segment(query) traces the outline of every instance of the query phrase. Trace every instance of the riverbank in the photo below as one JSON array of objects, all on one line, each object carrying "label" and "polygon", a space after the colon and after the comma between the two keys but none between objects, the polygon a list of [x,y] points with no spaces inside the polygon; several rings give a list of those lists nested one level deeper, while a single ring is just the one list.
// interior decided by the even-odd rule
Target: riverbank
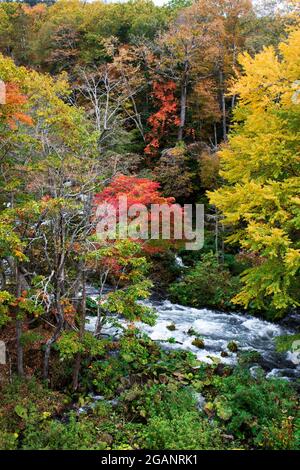
[{"label": "riverbank", "polygon": [[[215,363],[209,365],[199,361],[191,352],[180,350],[166,350],[142,334],[132,330],[126,333],[113,346],[107,342],[102,357],[98,356],[85,362],[82,372],[80,390],[75,394],[70,392],[66,386],[57,391],[46,389],[41,382],[35,379],[26,380],[14,379],[12,383],[1,387],[2,399],[0,408],[0,448],[5,449],[115,449],[120,450],[133,449],[198,449],[202,450],[217,449],[299,449],[299,402],[296,385],[283,380],[271,378],[267,380],[259,368],[254,375],[250,368],[251,357],[244,353],[239,353],[238,365],[234,367]],[[63,362],[64,380],[68,379],[70,372],[70,362],[66,358]]]},{"label": "riverbank", "polygon": [[[88,345],[88,354],[82,353],[78,390],[73,389],[74,358],[77,352],[72,341],[72,331],[66,332],[53,349],[48,387],[42,378],[40,352],[33,344],[25,349],[26,379],[20,379],[8,373],[0,383],[2,402],[0,406],[0,448],[5,449],[124,450],[151,449],[155,450],[176,449],[180,450],[241,449],[299,449],[300,418],[299,413],[299,366],[291,362],[286,352],[277,353],[275,346],[276,338],[295,331],[282,324],[276,324],[248,315],[181,306],[159,298],[154,294],[150,299],[142,302],[143,307],[155,308],[157,312],[156,324],[128,323],[125,329],[123,320],[112,317],[113,324],[102,327],[102,335],[95,341],[93,334],[97,317],[88,315],[83,345]],[[85,293],[92,300],[99,296],[99,290],[88,285]],[[29,358],[35,365],[34,370],[29,367]]]}]

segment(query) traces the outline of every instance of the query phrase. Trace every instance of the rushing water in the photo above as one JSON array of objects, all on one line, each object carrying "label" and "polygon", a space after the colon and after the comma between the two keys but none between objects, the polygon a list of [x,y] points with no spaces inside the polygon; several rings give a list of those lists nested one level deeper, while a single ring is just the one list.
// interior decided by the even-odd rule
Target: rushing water
[{"label": "rushing water", "polygon": [[[227,313],[204,309],[199,309],[173,304],[169,301],[148,301],[147,304],[155,308],[158,315],[157,321],[154,327],[143,324],[137,325],[149,335],[151,339],[161,342],[166,348],[179,348],[191,351],[196,354],[199,360],[210,363],[216,358],[226,364],[237,364],[237,354],[229,351],[227,346],[230,341],[236,342],[240,351],[257,351],[261,356],[260,364],[265,370],[268,377],[276,376],[292,379],[300,376],[300,366],[293,363],[290,359],[289,354],[280,354],[275,351],[275,337],[283,334],[292,333],[287,328],[245,314]],[[200,349],[192,344],[195,336],[191,335],[191,329],[199,335],[204,341],[204,348]],[[93,331],[96,321],[95,317],[89,317],[88,329]],[[106,327],[105,333],[116,334],[114,329]],[[170,331],[167,327],[174,324],[176,330]],[[227,357],[221,357],[222,351],[228,353]],[[89,295],[93,296],[97,293],[90,290]]]}]

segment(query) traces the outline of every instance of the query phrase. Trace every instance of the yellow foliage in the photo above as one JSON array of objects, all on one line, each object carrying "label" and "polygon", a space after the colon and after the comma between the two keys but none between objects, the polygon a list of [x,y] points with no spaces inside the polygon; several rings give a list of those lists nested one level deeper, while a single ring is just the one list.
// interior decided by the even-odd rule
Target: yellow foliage
[{"label": "yellow foliage", "polygon": [[243,250],[254,254],[259,263],[245,272],[243,276],[245,287],[235,298],[235,302],[246,306],[250,303],[260,308],[271,307],[281,311],[291,305],[299,305],[300,295],[294,284],[299,281],[300,257],[299,251],[300,243],[300,134],[300,28],[295,28],[289,35],[287,40],[279,45],[279,53],[272,47],[266,48],[253,58],[248,54],[241,55],[239,59],[243,71],[232,85],[230,92],[239,95],[239,104],[234,112],[235,124],[228,142],[219,153],[222,176],[227,183],[217,191],[209,192],[210,201],[222,211],[224,216],[224,223],[231,226],[233,230],[228,240],[231,243],[238,243]]}]

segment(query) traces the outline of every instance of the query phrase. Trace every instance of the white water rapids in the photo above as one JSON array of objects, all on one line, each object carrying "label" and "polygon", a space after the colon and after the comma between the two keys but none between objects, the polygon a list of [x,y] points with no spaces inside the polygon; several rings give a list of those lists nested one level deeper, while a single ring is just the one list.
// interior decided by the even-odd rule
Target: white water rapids
[{"label": "white water rapids", "polygon": [[[199,360],[210,364],[216,358],[223,363],[233,365],[237,363],[237,354],[229,351],[227,346],[230,341],[234,341],[238,346],[238,351],[256,351],[261,355],[262,363],[268,377],[282,377],[290,379],[300,376],[300,365],[295,364],[289,360],[289,354],[280,354],[275,351],[275,336],[291,333],[286,328],[245,314],[227,313],[204,309],[198,309],[179,305],[166,301],[146,301],[147,305],[155,308],[158,316],[155,326],[152,327],[141,323],[137,325],[141,330],[148,334],[151,339],[162,343],[165,348],[179,348],[193,352]],[[191,329],[204,340],[204,349],[199,349],[191,343],[196,337],[188,333]],[[94,331],[97,317],[88,317],[87,330]],[[102,331],[107,334],[117,335],[116,329],[106,325]],[[92,298],[97,298],[96,289],[90,288],[88,294]],[[167,327],[175,324],[175,331],[170,331]],[[228,354],[227,358],[221,356],[222,351]]]}]

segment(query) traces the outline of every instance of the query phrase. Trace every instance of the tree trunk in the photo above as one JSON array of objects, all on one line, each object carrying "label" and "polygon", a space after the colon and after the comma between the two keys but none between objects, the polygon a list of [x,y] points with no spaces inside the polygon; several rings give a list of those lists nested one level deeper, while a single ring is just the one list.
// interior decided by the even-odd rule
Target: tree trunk
[{"label": "tree trunk", "polygon": [[180,141],[183,139],[183,135],[185,126],[186,118],[187,96],[188,73],[189,65],[188,60],[187,62],[186,60],[184,67],[184,75],[181,86],[180,108],[180,123],[178,133],[178,141]]},{"label": "tree trunk", "polygon": [[[233,55],[232,68],[234,69],[236,65],[237,48],[236,44],[234,42],[233,47]],[[234,108],[236,99],[236,94],[232,95],[231,106],[231,111]]]},{"label": "tree trunk", "polygon": [[[86,313],[86,275],[85,266],[82,266],[82,299],[80,319],[79,334],[79,341],[81,342],[84,336],[85,325]],[[81,364],[81,354],[79,351],[76,356],[75,361],[73,372],[73,391],[76,391],[78,389],[79,381],[79,376]]]},{"label": "tree trunk", "polygon": [[49,370],[49,366],[51,350],[53,344],[57,341],[64,326],[64,310],[62,304],[62,295],[64,291],[64,269],[63,260],[61,259],[58,278],[56,285],[56,302],[55,300],[56,308],[57,324],[54,332],[52,336],[46,343],[44,358],[44,365],[43,376],[45,380],[48,380]]},{"label": "tree trunk", "polygon": [[5,268],[4,261],[2,260],[0,260],[0,288],[1,290],[5,290],[6,288],[6,279]]},{"label": "tree trunk", "polygon": [[219,258],[219,223],[218,216],[218,212],[216,209],[215,224],[215,253],[218,260]]},{"label": "tree trunk", "polygon": [[64,309],[62,301],[65,293],[65,273],[66,251],[66,245],[65,241],[66,235],[66,226],[63,214],[61,210],[54,226],[55,245],[57,248],[54,255],[55,257],[55,298],[56,316],[57,322],[55,330],[51,338],[46,343],[44,361],[43,376],[45,380],[48,380],[50,357],[52,345],[56,342],[60,335],[60,334],[64,327]]},{"label": "tree trunk", "polygon": [[[24,360],[23,347],[21,342],[23,322],[21,318],[17,318],[20,314],[18,307],[17,306],[16,315],[16,332],[17,354],[17,372],[19,377],[24,377]],[[16,264],[16,297],[19,298],[21,297],[22,289],[21,282],[21,278],[18,266]]]},{"label": "tree trunk", "polygon": [[61,304],[58,308],[57,313],[58,320],[57,321],[57,325],[53,334],[51,338],[47,341],[45,349],[44,359],[43,378],[48,381],[49,371],[49,366],[51,350],[52,346],[57,340],[63,328],[64,318],[63,310]]},{"label": "tree trunk", "polygon": [[220,68],[219,75],[220,89],[221,99],[221,103],[222,121],[223,135],[223,139],[226,143],[227,139],[227,131],[226,112],[226,103],[225,99],[224,80],[223,72]]},{"label": "tree trunk", "polygon": [[214,145],[217,150],[218,145],[217,132],[216,122],[215,124],[214,122]]}]

